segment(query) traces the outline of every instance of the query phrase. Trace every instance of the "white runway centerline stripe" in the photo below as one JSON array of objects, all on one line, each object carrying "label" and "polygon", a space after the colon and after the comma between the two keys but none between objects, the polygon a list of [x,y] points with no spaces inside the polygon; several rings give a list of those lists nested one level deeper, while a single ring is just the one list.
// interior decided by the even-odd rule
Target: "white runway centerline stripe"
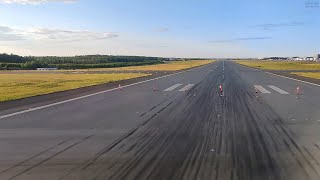
[{"label": "white runway centerline stripe", "polygon": [[259,85],[255,85],[253,86],[261,92],[261,93],[270,94],[271,94],[271,92]]},{"label": "white runway centerline stripe", "polygon": [[189,84],[187,85],[178,91],[187,91],[193,87],[195,85],[193,84]]},{"label": "white runway centerline stripe", "polygon": [[164,90],[165,91],[171,91],[182,85],[183,84],[176,84]]},{"label": "white runway centerline stripe", "polygon": [[275,86],[271,85],[267,86],[281,94],[289,94],[289,93]]}]

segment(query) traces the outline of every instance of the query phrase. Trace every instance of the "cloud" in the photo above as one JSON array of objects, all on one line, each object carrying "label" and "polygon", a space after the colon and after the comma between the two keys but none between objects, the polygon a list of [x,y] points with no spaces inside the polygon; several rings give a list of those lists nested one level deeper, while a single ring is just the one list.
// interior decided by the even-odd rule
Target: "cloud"
[{"label": "cloud", "polygon": [[136,47],[145,48],[165,48],[169,47],[169,46],[165,44],[153,43],[138,43],[137,42]]},{"label": "cloud", "polygon": [[13,41],[22,40],[25,38],[19,34],[20,33],[15,32],[15,30],[10,27],[6,26],[0,26],[0,41]]},{"label": "cloud", "polygon": [[80,41],[97,40],[101,40],[115,38],[119,36],[117,33],[111,32],[98,32],[78,30],[66,30],[58,29],[38,28],[34,28],[29,31],[25,33],[33,35],[38,39],[56,40],[61,41]]},{"label": "cloud", "polygon": [[70,3],[78,1],[76,0],[0,0],[0,3],[5,4],[33,4],[33,5],[37,4],[41,4],[51,2],[55,2]]},{"label": "cloud", "polygon": [[3,41],[13,41],[24,40],[24,37],[22,36],[11,34],[1,34],[0,32],[0,42]]},{"label": "cloud", "polygon": [[272,39],[272,37],[247,37],[245,38],[237,38],[231,39],[217,40],[209,41],[209,43],[228,43],[242,41],[252,41],[261,40],[265,40]]},{"label": "cloud", "polygon": [[7,26],[1,26],[0,24],[0,32],[9,32],[13,31],[13,29]]},{"label": "cloud", "polygon": [[0,26],[0,40],[4,41],[13,40],[21,40],[25,39],[40,40],[44,40],[64,42],[77,41],[86,41],[103,40],[108,39],[115,38],[119,36],[118,33],[112,32],[99,32],[84,30],[67,30],[61,29],[39,28],[35,28],[27,29],[29,28],[20,29],[14,28],[7,26]]},{"label": "cloud", "polygon": [[277,23],[263,24],[259,24],[251,27],[255,28],[267,30],[269,30],[277,28],[290,27],[294,27],[303,26],[306,24],[302,22],[289,22],[285,23]]},{"label": "cloud", "polygon": [[169,30],[169,28],[165,27],[159,27],[161,28],[156,28],[155,31],[158,32],[168,32]]}]

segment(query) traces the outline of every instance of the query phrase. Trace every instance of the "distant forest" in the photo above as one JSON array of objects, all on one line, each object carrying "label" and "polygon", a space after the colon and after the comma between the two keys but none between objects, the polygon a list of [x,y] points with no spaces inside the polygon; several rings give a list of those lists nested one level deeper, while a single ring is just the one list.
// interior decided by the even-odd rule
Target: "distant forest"
[{"label": "distant forest", "polygon": [[130,66],[147,65],[163,63],[163,61],[168,60],[167,58],[154,57],[134,56],[122,56],[100,55],[89,55],[68,57],[48,56],[39,57],[33,56],[25,56],[27,57],[11,54],[0,54],[0,70],[30,70],[38,68],[47,68],[51,67],[51,68],[55,67],[59,69],[77,69],[100,68],[106,68],[119,67]]}]

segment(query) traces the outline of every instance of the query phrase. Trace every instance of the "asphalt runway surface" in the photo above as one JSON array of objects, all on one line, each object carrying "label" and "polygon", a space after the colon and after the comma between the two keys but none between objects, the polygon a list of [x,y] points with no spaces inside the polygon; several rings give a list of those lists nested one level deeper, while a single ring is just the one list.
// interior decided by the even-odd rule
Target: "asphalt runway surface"
[{"label": "asphalt runway surface", "polygon": [[[259,70],[246,67],[227,61],[220,61],[215,63],[153,80],[60,103],[37,107],[30,107],[23,111],[13,112],[0,112],[0,179],[168,179],[273,179],[320,179],[320,86],[313,85],[269,74]],[[299,86],[299,95],[295,92]],[[219,92],[222,84],[223,93]]]}]

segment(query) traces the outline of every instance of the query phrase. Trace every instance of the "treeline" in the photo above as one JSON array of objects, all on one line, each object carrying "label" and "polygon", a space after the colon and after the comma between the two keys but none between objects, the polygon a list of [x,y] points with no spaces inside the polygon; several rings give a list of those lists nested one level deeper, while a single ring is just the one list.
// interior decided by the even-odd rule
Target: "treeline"
[{"label": "treeline", "polygon": [[32,60],[28,57],[24,57],[12,54],[8,55],[10,54],[0,54],[0,62],[5,63],[22,63]]},{"label": "treeline", "polygon": [[162,63],[169,59],[157,57],[131,56],[121,56],[99,55],[95,55],[77,56],[69,57],[47,56],[41,57],[29,56],[25,57],[11,54],[0,54],[0,70],[10,70],[31,69],[42,68],[55,67],[59,69],[76,69],[99,68],[105,68],[120,67],[129,66],[146,65]]}]

